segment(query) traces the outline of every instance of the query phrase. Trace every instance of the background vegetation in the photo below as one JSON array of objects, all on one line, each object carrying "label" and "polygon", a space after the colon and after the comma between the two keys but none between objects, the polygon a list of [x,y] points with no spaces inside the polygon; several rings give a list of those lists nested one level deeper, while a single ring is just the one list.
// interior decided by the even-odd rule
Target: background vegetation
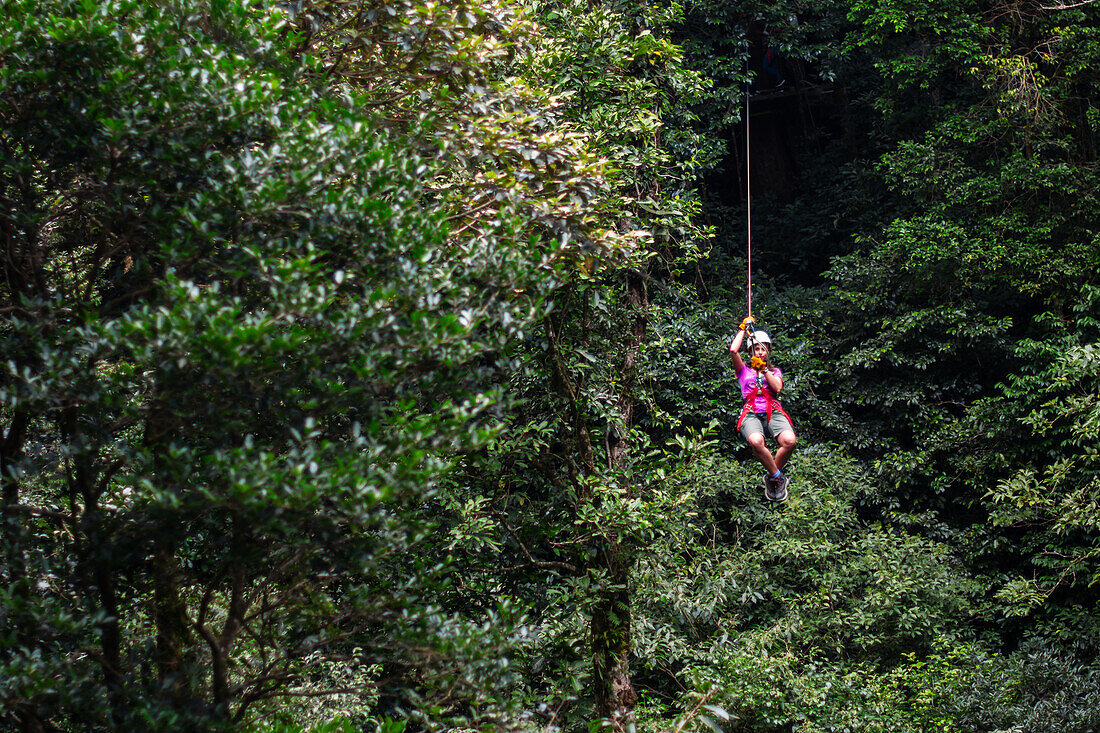
[{"label": "background vegetation", "polygon": [[[525,731],[1093,731],[1100,727],[1100,503],[1100,106],[1100,5],[1044,0],[857,1],[307,0],[303,2],[3,0],[0,30],[0,425],[0,730]],[[753,314],[772,328],[799,437],[787,504],[763,503],[757,465],[733,428],[741,399],[725,351],[746,306],[747,184],[752,180]]]}]

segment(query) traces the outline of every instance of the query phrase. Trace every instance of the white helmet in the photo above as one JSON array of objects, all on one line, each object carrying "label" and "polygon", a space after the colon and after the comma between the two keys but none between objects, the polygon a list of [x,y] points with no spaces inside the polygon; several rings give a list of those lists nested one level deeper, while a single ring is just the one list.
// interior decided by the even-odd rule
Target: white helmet
[{"label": "white helmet", "polygon": [[773,342],[767,332],[761,328],[757,328],[748,334],[747,346],[750,350],[758,343],[768,344],[769,350]]}]

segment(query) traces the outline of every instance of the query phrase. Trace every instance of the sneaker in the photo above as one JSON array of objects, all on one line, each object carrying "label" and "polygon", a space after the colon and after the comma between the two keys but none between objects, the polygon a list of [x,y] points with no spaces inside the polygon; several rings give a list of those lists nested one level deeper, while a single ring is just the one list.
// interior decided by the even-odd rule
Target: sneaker
[{"label": "sneaker", "polygon": [[765,496],[769,501],[778,502],[784,502],[788,497],[788,492],[787,488],[791,480],[786,475],[782,475],[777,479],[773,479],[766,475],[764,479],[765,487]]},{"label": "sneaker", "polygon": [[784,473],[775,483],[775,490],[774,492],[776,496],[775,501],[780,502],[786,501],[788,497],[788,488],[791,481],[789,477]]}]

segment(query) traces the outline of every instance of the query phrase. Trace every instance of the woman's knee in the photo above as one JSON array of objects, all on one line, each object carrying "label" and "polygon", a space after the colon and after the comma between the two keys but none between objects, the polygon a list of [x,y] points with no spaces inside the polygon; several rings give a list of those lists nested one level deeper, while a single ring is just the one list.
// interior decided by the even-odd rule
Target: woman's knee
[{"label": "woman's knee", "polygon": [[777,442],[783,447],[792,448],[797,444],[798,440],[797,435],[792,431],[788,430],[781,433],[777,436]]},{"label": "woman's knee", "polygon": [[750,446],[756,449],[764,447],[765,441],[763,433],[755,432],[748,435],[746,439]]}]

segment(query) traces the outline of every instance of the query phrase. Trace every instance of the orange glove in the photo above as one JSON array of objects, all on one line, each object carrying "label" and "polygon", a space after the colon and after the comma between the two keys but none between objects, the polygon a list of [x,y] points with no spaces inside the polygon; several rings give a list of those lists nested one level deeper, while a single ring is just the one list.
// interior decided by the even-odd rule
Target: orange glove
[{"label": "orange glove", "polygon": [[755,323],[754,317],[750,316],[746,316],[743,320],[740,325],[740,330],[744,331],[749,324]]},{"label": "orange glove", "polygon": [[750,361],[753,369],[762,370],[768,365],[766,360],[756,356],[753,356]]}]

